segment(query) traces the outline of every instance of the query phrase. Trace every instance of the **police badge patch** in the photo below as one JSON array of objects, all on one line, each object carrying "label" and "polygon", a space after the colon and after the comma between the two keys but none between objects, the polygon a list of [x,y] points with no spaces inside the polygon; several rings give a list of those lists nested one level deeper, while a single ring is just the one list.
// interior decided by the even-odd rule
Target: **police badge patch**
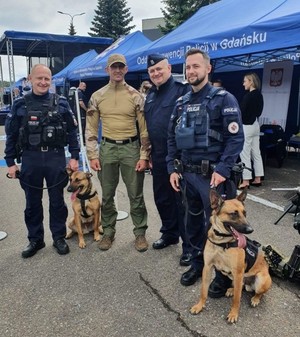
[{"label": "police badge patch", "polygon": [[239,126],[237,122],[232,122],[228,125],[228,129],[229,133],[234,134],[236,134],[239,130]]}]

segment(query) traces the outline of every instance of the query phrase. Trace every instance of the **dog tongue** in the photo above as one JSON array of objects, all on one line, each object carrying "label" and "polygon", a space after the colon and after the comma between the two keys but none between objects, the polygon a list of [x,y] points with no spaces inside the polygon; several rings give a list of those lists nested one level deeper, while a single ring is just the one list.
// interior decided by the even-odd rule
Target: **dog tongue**
[{"label": "dog tongue", "polygon": [[71,194],[71,200],[72,202],[76,199],[77,193],[78,195],[79,190],[76,191]]},{"label": "dog tongue", "polygon": [[245,235],[242,234],[237,231],[233,228],[231,227],[232,230],[234,235],[238,241],[238,246],[239,248],[243,248],[246,247],[246,239]]}]

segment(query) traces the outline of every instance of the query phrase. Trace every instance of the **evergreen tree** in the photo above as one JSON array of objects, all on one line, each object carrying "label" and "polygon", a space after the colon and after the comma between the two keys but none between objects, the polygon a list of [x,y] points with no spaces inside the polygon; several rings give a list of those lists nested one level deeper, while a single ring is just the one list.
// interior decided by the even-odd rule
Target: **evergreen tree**
[{"label": "evergreen tree", "polygon": [[127,0],[98,0],[98,3],[94,18],[92,22],[91,32],[87,33],[93,37],[109,37],[117,40],[120,36],[128,34],[135,26],[128,26],[133,19],[133,17],[130,13],[130,8],[126,8],[127,4]]},{"label": "evergreen tree", "polygon": [[69,35],[73,35],[72,36],[77,34],[77,31],[76,33],[75,28],[72,22],[70,24],[69,31]]},{"label": "evergreen tree", "polygon": [[165,9],[161,9],[164,16],[165,22],[165,27],[159,26],[159,27],[164,34],[169,33],[192,16],[196,12],[202,7],[213,3],[220,0],[162,0],[161,2],[165,5]]}]

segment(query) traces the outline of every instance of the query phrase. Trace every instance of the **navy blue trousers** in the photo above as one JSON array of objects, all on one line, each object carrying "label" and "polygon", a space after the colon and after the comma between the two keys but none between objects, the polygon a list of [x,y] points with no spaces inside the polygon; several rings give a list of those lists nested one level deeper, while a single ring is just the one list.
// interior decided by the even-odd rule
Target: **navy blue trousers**
[{"label": "navy blue trousers", "polygon": [[175,192],[170,184],[169,175],[167,171],[166,164],[155,164],[152,171],[153,179],[153,184],[154,200],[161,219],[162,224],[160,230],[162,234],[161,238],[168,240],[179,240],[180,236],[182,240],[182,247],[183,253],[189,252],[189,246],[186,239],[185,235],[184,220],[184,210],[181,198],[180,193]]},{"label": "navy blue trousers", "polygon": [[48,152],[25,150],[22,156],[22,162],[20,179],[20,183],[25,193],[26,201],[26,208],[24,213],[26,226],[28,231],[28,240],[44,240],[44,227],[43,222],[44,218],[43,205],[42,203],[44,179],[46,182],[48,195],[49,197],[49,224],[53,240],[64,238],[66,234],[66,221],[68,214],[68,210],[64,200],[64,188],[68,182],[68,176],[66,172],[66,162],[64,149],[49,150]]},{"label": "navy blue trousers", "polygon": [[211,215],[211,211],[209,195],[210,185],[210,177],[205,177],[200,174],[190,173],[183,173],[182,189],[185,189],[188,212],[187,218],[185,226],[187,240],[191,247],[190,250],[192,254],[192,265],[197,271],[203,268],[203,253],[206,240],[209,221]]}]

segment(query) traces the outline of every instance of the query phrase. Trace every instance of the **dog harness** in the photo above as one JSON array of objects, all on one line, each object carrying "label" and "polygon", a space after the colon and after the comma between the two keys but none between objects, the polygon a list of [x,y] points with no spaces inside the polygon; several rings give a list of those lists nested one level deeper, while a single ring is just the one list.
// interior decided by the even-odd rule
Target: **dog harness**
[{"label": "dog harness", "polygon": [[[250,240],[249,238],[244,235],[241,235],[237,240],[233,242],[223,243],[216,243],[212,241],[208,238],[208,240],[212,243],[221,247],[225,250],[225,249],[234,248],[243,248],[245,251],[245,262],[247,266],[245,272],[246,270],[246,272],[250,270],[254,264],[257,258],[258,253],[258,249],[261,245],[260,243],[254,240]],[[232,234],[227,234],[216,231],[218,230],[213,229],[215,235],[225,237],[232,237]]]},{"label": "dog harness", "polygon": [[96,191],[92,194],[85,194],[83,195],[77,194],[77,198],[80,200],[82,213],[81,214],[84,218],[88,218],[91,216],[86,212],[85,201],[90,199],[94,197],[97,193],[97,191]]}]

